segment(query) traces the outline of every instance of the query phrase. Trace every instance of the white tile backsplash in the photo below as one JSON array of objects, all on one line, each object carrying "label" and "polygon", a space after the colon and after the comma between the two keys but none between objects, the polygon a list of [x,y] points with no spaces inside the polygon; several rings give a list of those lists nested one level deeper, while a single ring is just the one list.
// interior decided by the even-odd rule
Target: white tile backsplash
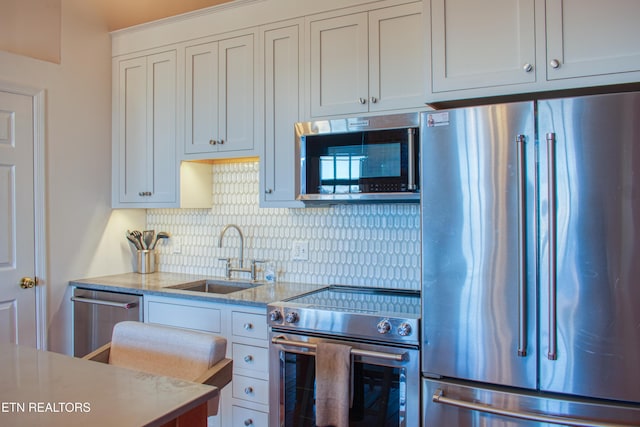
[{"label": "white tile backsplash", "polygon": [[[245,236],[244,249],[245,266],[249,265],[249,259],[264,259],[276,262],[278,280],[319,284],[340,284],[396,288],[419,289],[420,277],[420,220],[418,204],[364,204],[342,205],[326,208],[304,208],[294,209],[258,208],[259,165],[257,161],[213,164],[213,205],[211,209],[148,209],[147,214],[147,225],[150,229],[169,232],[173,238],[158,245],[158,271],[220,276],[224,276],[224,263],[217,258],[224,257],[237,258],[240,241],[235,230],[229,229],[225,235],[222,248],[218,248],[218,237],[224,226],[230,223],[238,225]],[[308,261],[292,260],[292,246],[294,241],[308,241]],[[246,277],[244,273],[234,273],[234,277]]]}]

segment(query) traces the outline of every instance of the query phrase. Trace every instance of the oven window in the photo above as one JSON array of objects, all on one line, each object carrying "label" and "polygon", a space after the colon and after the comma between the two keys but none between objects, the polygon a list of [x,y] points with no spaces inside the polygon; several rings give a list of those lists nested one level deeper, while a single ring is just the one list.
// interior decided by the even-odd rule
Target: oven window
[{"label": "oven window", "polygon": [[[386,366],[363,363],[356,359],[352,365],[353,373],[353,402],[350,412],[350,427],[364,426],[371,427],[377,426],[392,427],[405,426],[406,376],[404,368]],[[284,423],[284,427],[315,427],[315,359],[313,355],[288,352],[283,352],[281,361],[282,385],[281,394]]]}]

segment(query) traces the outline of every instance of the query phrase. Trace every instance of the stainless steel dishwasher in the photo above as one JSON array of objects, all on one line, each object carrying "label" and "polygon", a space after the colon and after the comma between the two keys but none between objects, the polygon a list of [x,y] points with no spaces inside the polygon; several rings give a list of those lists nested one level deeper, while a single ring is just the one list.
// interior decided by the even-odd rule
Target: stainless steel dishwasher
[{"label": "stainless steel dishwasher", "polygon": [[142,296],[131,294],[75,288],[72,295],[74,319],[74,356],[81,357],[87,354],[110,341],[114,325],[119,322],[128,320],[143,321],[142,304]]}]

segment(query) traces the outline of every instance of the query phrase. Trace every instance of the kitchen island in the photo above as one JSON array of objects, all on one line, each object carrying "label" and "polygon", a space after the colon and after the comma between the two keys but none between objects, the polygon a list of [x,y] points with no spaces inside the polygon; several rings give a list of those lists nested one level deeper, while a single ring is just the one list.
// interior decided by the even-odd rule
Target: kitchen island
[{"label": "kitchen island", "polygon": [[11,344],[0,344],[0,358],[3,362],[0,368],[0,425],[8,427],[15,426],[28,426],[69,427],[90,425],[96,427],[105,426],[162,426],[182,415],[199,411],[204,404],[204,410],[201,414],[202,425],[206,425],[206,402],[219,395],[219,390],[214,387],[163,376],[149,374],[106,364],[75,358],[60,354]]}]

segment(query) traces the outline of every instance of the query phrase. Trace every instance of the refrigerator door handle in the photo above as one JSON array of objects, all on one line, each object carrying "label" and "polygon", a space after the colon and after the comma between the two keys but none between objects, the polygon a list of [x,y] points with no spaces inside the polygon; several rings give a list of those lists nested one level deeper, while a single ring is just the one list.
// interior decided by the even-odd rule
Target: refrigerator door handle
[{"label": "refrigerator door handle", "polygon": [[517,353],[519,357],[525,357],[527,354],[527,307],[526,282],[526,243],[525,238],[526,234],[526,217],[526,204],[525,193],[526,189],[525,172],[525,157],[524,153],[525,145],[525,136],[521,134],[516,136],[517,157],[518,197],[518,240],[518,257],[519,293],[518,298],[519,302],[518,347]]},{"label": "refrigerator door handle", "polygon": [[557,328],[556,309],[557,304],[556,299],[556,237],[557,233],[556,214],[556,180],[555,147],[556,137],[555,133],[546,133],[547,151],[548,173],[549,236],[548,240],[549,244],[549,267],[548,290],[549,294],[548,311],[549,329],[547,358],[550,360],[557,360],[557,339],[556,332]]},{"label": "refrigerator door handle", "polygon": [[443,389],[436,389],[432,397],[432,402],[476,411],[488,413],[501,416],[515,418],[537,422],[549,423],[575,427],[630,427],[627,425],[616,424],[605,422],[600,422],[593,420],[588,420],[555,416],[523,411],[505,409],[482,403],[465,401],[445,396]]}]

